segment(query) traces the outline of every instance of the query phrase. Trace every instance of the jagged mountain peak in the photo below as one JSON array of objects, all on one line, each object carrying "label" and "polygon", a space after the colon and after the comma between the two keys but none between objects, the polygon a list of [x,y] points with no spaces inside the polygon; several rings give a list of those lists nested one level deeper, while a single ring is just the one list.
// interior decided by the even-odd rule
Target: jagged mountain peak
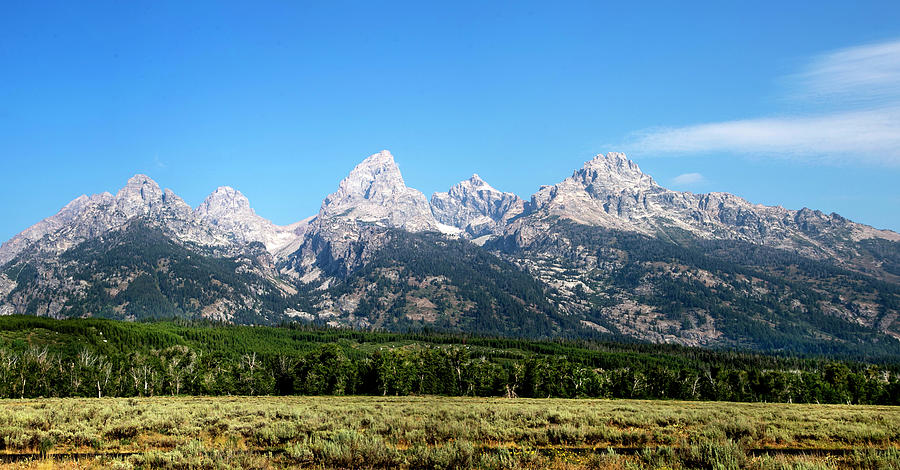
[{"label": "jagged mountain peak", "polygon": [[592,166],[600,164],[607,164],[612,163],[626,165],[636,165],[634,162],[628,159],[626,154],[621,152],[609,152],[605,154],[601,153],[596,155],[589,161],[585,162],[584,167]]},{"label": "jagged mountain peak", "polygon": [[728,193],[697,194],[670,190],[660,186],[622,153],[611,152],[599,155],[587,162],[570,177],[555,185],[543,187],[533,195],[529,207],[531,220],[516,223],[507,231],[519,233],[525,240],[541,230],[521,230],[538,219],[559,217],[582,224],[641,233],[653,236],[669,233],[690,233],[699,238],[740,240],[781,249],[789,249],[814,258],[842,258],[837,252],[846,238],[857,240],[872,238],[892,239],[891,233],[877,231],[869,227],[851,222],[837,215],[828,215],[808,209],[796,211],[750,203],[742,198]]},{"label": "jagged mountain peak", "polygon": [[126,186],[139,186],[147,184],[154,186],[159,187],[158,183],[146,174],[138,173],[130,177],[127,181]]},{"label": "jagged mountain peak", "polygon": [[156,214],[165,211],[178,218],[189,218],[192,210],[187,203],[170,189],[163,190],[156,181],[144,174],[137,174],[128,179],[126,185],[119,190],[115,197],[115,203],[118,210],[127,218],[142,215]]},{"label": "jagged mountain peak", "polygon": [[645,174],[635,162],[627,158],[624,153],[616,152],[610,152],[606,154],[599,154],[585,163],[581,169],[576,171],[573,176],[594,184],[604,184],[609,190],[620,189],[647,189],[657,185],[650,175]]},{"label": "jagged mountain peak", "polygon": [[572,176],[555,185],[541,187],[539,191],[532,196],[529,209],[560,216],[591,225],[601,225],[619,228],[634,229],[630,224],[618,219],[627,218],[634,214],[633,209],[638,209],[637,217],[645,217],[644,208],[638,195],[663,190],[650,176],[642,172],[637,164],[618,151],[597,155],[573,172]]},{"label": "jagged mountain peak", "polygon": [[393,156],[390,151],[385,149],[371,155],[363,160],[358,166],[367,165],[392,164],[395,164]]},{"label": "jagged mountain peak", "polygon": [[449,192],[452,193],[456,193],[476,191],[482,191],[501,192],[494,188],[484,180],[477,174],[473,174],[470,178],[461,181],[450,187]]},{"label": "jagged mountain peak", "polygon": [[470,183],[474,186],[485,186],[489,187],[491,186],[476,173],[473,173],[471,177],[467,180]]},{"label": "jagged mountain peak", "polygon": [[474,238],[498,232],[504,221],[524,211],[524,201],[514,194],[499,191],[491,186],[475,173],[468,179],[460,182],[450,188],[448,192],[438,192],[433,194],[431,201],[432,212],[437,220],[443,224],[458,228]]},{"label": "jagged mountain peak", "polygon": [[227,213],[244,213],[252,210],[248,198],[239,191],[229,186],[220,186],[208,196],[205,199],[195,211],[201,215],[214,214],[219,215]]},{"label": "jagged mountain peak", "polygon": [[170,228],[185,239],[203,244],[216,244],[219,240],[195,226],[191,209],[183,200],[170,190],[162,190],[158,184],[147,175],[138,174],[131,177],[115,196],[107,192],[88,196],[82,195],[69,202],[56,214],[33,225],[11,239],[0,248],[0,264],[6,263],[25,250],[31,248],[48,256],[56,255],[84,241],[101,235],[124,225],[133,218],[148,216],[162,220]]},{"label": "jagged mountain peak", "polygon": [[390,199],[395,192],[402,192],[407,189],[401,173],[390,152],[385,150],[368,157],[353,168],[347,177],[340,181],[338,191],[329,195],[323,202],[322,209],[327,216],[334,206],[341,207],[364,200],[379,201]]},{"label": "jagged mountain peak", "polygon": [[208,196],[195,210],[196,215],[202,220],[230,234],[231,238],[240,243],[261,242],[271,254],[275,254],[296,240],[297,236],[294,232],[296,226],[279,226],[257,214],[251,206],[248,198],[238,190],[229,186],[220,186]]},{"label": "jagged mountain peak", "polygon": [[428,201],[422,193],[406,186],[398,166],[390,152],[384,150],[366,158],[351,171],[349,175],[340,182],[338,190],[325,198],[320,209],[319,216],[320,221],[337,216],[368,223],[375,223],[414,231],[435,230],[438,226],[432,215]]},{"label": "jagged mountain peak", "polygon": [[402,176],[392,154],[388,150],[384,150],[371,155],[355,166],[348,176],[344,181],[359,181],[361,182],[381,180],[394,180],[403,183]]},{"label": "jagged mountain peak", "polygon": [[117,194],[117,198],[123,198],[135,196],[145,200],[150,200],[162,197],[163,193],[161,188],[153,179],[146,175],[142,174],[136,174],[127,180],[126,185],[119,190]]}]

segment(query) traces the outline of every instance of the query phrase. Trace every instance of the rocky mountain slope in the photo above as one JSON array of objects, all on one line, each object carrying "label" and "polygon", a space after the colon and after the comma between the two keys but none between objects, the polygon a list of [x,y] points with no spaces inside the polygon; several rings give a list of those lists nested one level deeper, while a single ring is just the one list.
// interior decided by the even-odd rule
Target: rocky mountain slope
[{"label": "rocky mountain slope", "polygon": [[0,264],[8,262],[23,252],[30,251],[30,256],[47,257],[57,256],[83,242],[125,225],[128,221],[137,217],[148,217],[163,225],[180,241],[205,246],[228,248],[229,236],[223,231],[201,221],[187,204],[171,190],[162,190],[157,183],[145,175],[134,175],[115,196],[107,193],[79,197],[68,204],[58,213],[25,230],[0,246]]},{"label": "rocky mountain slope", "polygon": [[495,189],[474,173],[471,178],[455,185],[447,192],[439,192],[434,194],[431,199],[431,209],[436,219],[441,223],[458,228],[470,236],[475,238],[487,235],[498,234],[502,232],[509,220],[523,213],[525,209],[525,202],[513,193],[503,192]]},{"label": "rocky mountain slope", "polygon": [[233,243],[244,244],[255,242],[261,242],[271,253],[276,253],[285,248],[297,238],[298,231],[303,225],[302,221],[288,226],[279,226],[256,214],[250,206],[249,201],[242,193],[228,186],[218,188],[205,199],[194,213],[206,224],[217,227],[230,235]]},{"label": "rocky mountain slope", "polygon": [[600,154],[559,184],[541,187],[528,201],[496,189],[476,175],[429,199],[406,185],[392,155],[385,150],[362,160],[323,202],[317,215],[288,226],[279,226],[256,214],[246,197],[232,187],[219,187],[195,209],[142,174],[134,177],[114,196],[108,193],[80,197],[0,246],[0,313],[24,313],[54,316],[99,316],[134,319],[177,314],[245,323],[307,321],[364,328],[404,329],[421,327],[530,336],[611,336],[694,345],[840,353],[900,353],[900,267],[900,235],[855,223],[835,214],[757,205],[727,193],[696,194],[666,190],[621,153]]},{"label": "rocky mountain slope", "polygon": [[422,193],[406,186],[392,155],[387,151],[382,151],[367,158],[355,167],[345,179],[341,181],[337,190],[325,198],[318,215],[319,223],[327,223],[334,219],[351,220],[374,225],[398,228],[413,232],[439,230],[439,225],[432,214],[428,201]]},{"label": "rocky mountain slope", "polygon": [[865,262],[871,260],[856,248],[857,241],[870,239],[900,242],[900,234],[855,223],[835,214],[826,214],[808,209],[795,210],[753,204],[739,197],[726,193],[697,194],[669,190],[660,186],[620,152],[596,156],[570,177],[555,185],[542,187],[531,199],[529,216],[518,220],[508,228],[507,234],[515,233],[521,245],[528,246],[530,235],[544,230],[547,220],[561,218],[585,225],[639,233],[656,237],[676,239],[688,238],[740,240],[780,249],[792,250],[816,259],[830,259],[855,269],[868,270],[887,277],[893,274]]}]

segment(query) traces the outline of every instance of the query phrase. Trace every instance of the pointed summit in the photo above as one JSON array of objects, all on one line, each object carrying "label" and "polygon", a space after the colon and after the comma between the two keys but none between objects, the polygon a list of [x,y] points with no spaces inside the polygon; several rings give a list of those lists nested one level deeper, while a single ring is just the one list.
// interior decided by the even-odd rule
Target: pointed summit
[{"label": "pointed summit", "polygon": [[151,178],[147,174],[137,173],[128,179],[126,185],[129,186],[148,184],[158,187],[158,184]]},{"label": "pointed summit", "polygon": [[613,228],[626,229],[632,228],[628,219],[632,217],[642,217],[644,213],[643,195],[664,190],[648,175],[642,172],[637,164],[627,158],[625,154],[617,152],[610,152],[606,154],[599,154],[585,164],[568,178],[555,185],[543,187],[531,197],[530,211],[540,211],[590,225],[601,225]]},{"label": "pointed summit", "polygon": [[581,169],[574,172],[573,177],[581,181],[586,186],[590,186],[600,192],[610,192],[645,190],[657,185],[650,176],[642,172],[636,163],[628,159],[624,153],[610,152],[605,155],[599,154],[589,161],[585,163]]},{"label": "pointed summit", "polygon": [[392,155],[386,149],[368,157],[355,167],[345,179],[340,182],[338,190],[325,198],[320,209],[319,218],[342,217],[369,223],[375,223],[416,231],[436,229],[437,225],[432,215],[426,198],[422,193],[406,186]]},{"label": "pointed summit", "polygon": [[454,185],[448,192],[440,192],[433,194],[431,201],[432,211],[435,217],[440,223],[461,229],[473,237],[477,237],[496,232],[501,227],[502,222],[523,212],[524,208],[524,201],[514,194],[502,192],[494,188],[474,173],[470,178]]},{"label": "pointed summit", "polygon": [[159,185],[153,179],[146,175],[142,174],[136,174],[127,180],[126,185],[117,192],[117,197],[127,197],[130,195],[134,195],[144,200],[149,200],[162,197],[162,191]]},{"label": "pointed summit", "polygon": [[119,190],[115,197],[117,208],[128,217],[151,212],[156,211],[164,204],[164,193],[158,184],[148,176],[143,174],[137,174],[127,180],[126,185]]},{"label": "pointed summit", "polygon": [[262,242],[268,251],[273,254],[293,241],[296,237],[290,227],[281,227],[258,215],[250,205],[248,198],[239,191],[229,186],[220,186],[208,196],[194,211],[203,221],[229,233],[233,240],[241,243]]},{"label": "pointed summit", "polygon": [[392,165],[396,166],[393,156],[388,150],[383,150],[379,152],[371,155],[362,161],[358,166],[371,165]]},{"label": "pointed summit", "polygon": [[182,199],[169,189],[164,190],[152,179],[148,176],[143,174],[136,174],[128,180],[125,186],[118,191],[115,197],[116,208],[127,218],[142,215],[154,215],[165,211],[176,217],[183,218],[189,218],[192,210]]},{"label": "pointed summit", "polygon": [[609,152],[606,154],[601,153],[596,155],[590,160],[586,162],[584,166],[591,166],[600,163],[609,163],[622,164],[633,163],[627,158],[626,154],[619,152]]},{"label": "pointed summit", "polygon": [[369,200],[378,201],[389,199],[394,192],[402,192],[406,187],[399,169],[393,157],[387,149],[366,158],[362,162],[355,166],[348,176],[340,183],[338,191],[329,196],[323,204],[323,209],[335,202],[341,207],[353,201]]},{"label": "pointed summit", "polygon": [[383,150],[379,152],[371,155],[355,166],[349,175],[371,180],[397,177],[402,181],[399,168],[396,163],[392,154],[388,150]]},{"label": "pointed summit", "polygon": [[71,201],[54,215],[50,216],[27,228],[9,240],[0,245],[0,265],[5,264],[30,245],[47,235],[63,228],[70,224],[93,206],[109,204],[113,197],[108,193],[103,193],[90,196],[82,195]]},{"label": "pointed summit", "polygon": [[480,190],[499,191],[494,188],[484,180],[476,173],[474,173],[469,179],[464,182],[458,183],[456,186],[464,185],[462,184],[467,183],[472,187]]},{"label": "pointed summit", "polygon": [[220,186],[203,201],[196,211],[199,215],[213,215],[220,216],[226,214],[252,213],[253,211],[250,206],[249,201],[241,192],[229,186]]},{"label": "pointed summit", "polygon": [[610,152],[605,155],[599,154],[592,159],[588,161],[583,165],[582,170],[588,170],[603,171],[611,173],[634,175],[641,175],[646,176],[635,162],[627,158],[624,153],[616,152]]}]

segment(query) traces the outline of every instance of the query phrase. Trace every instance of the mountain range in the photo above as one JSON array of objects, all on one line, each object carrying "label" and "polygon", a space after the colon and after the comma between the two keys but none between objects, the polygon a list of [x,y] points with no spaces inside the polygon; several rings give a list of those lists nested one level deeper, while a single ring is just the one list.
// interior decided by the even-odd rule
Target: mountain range
[{"label": "mountain range", "polygon": [[350,327],[401,330],[423,328],[528,337],[609,337],[700,346],[812,353],[900,355],[900,235],[811,209],[795,210],[759,205],[727,193],[696,194],[665,189],[622,153],[598,155],[560,183],[541,187],[528,201],[493,187],[476,175],[430,197],[406,185],[392,155],[385,150],[362,160],[323,202],[317,215],[281,227],[255,213],[246,197],[233,187],[219,187],[195,209],[145,175],[135,175],[116,193],[77,197],[59,211],[0,245],[0,313],[67,317],[93,316],[131,320],[177,315],[246,324],[276,324],[293,321]]}]

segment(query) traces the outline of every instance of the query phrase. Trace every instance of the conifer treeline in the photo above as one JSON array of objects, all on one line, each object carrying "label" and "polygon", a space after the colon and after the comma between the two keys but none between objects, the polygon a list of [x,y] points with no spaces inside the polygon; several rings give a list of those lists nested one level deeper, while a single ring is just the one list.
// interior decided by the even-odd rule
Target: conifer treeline
[{"label": "conifer treeline", "polygon": [[668,346],[554,342],[428,334],[371,333],[358,331],[252,327],[192,326],[182,323],[127,323],[99,320],[53,320],[31,317],[5,317],[0,320],[0,396],[10,398],[88,396],[235,395],[338,395],[345,394],[390,395],[426,394],[449,395],[541,397],[586,397],[872,404],[900,404],[900,377],[895,366],[714,351]]}]

